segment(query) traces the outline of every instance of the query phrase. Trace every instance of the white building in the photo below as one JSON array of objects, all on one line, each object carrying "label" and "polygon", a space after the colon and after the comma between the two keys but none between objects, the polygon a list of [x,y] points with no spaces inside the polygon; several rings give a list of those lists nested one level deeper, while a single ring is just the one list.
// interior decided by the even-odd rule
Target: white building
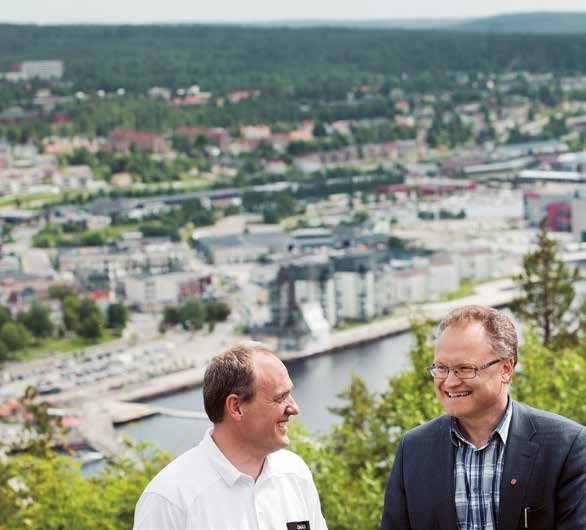
[{"label": "white building", "polygon": [[459,251],[454,255],[457,260],[459,275],[461,282],[479,282],[488,280],[494,278],[493,269],[493,255],[489,248],[471,248]]},{"label": "white building", "polygon": [[429,299],[434,299],[438,297],[442,294],[454,292],[459,289],[460,279],[458,268],[454,260],[447,254],[436,254],[431,258],[428,270],[428,277],[427,290]]},{"label": "white building", "polygon": [[98,181],[94,180],[92,171],[90,167],[86,165],[80,165],[76,166],[69,166],[61,169],[54,172],[52,179],[54,185],[59,187],[63,191],[95,191],[99,189],[105,189],[109,187],[104,181]]},{"label": "white building", "polygon": [[116,247],[80,247],[69,249],[60,249],[58,256],[61,271],[79,273],[90,272],[107,273],[112,277],[123,277],[129,275],[134,275],[147,270],[152,273],[163,273],[172,271],[189,269],[192,256],[192,252],[185,243],[176,243],[168,241],[141,240],[134,242],[127,241]]},{"label": "white building", "polygon": [[124,283],[127,305],[135,305],[146,310],[159,308],[164,306],[181,304],[188,299],[200,296],[211,283],[211,277],[195,272],[178,272],[167,274],[143,274],[125,278]]},{"label": "white building", "polygon": [[407,304],[412,304],[424,301],[428,299],[428,275],[426,269],[411,269],[407,270],[395,270],[393,273],[393,293],[392,298],[394,305]]},{"label": "white building", "polygon": [[339,321],[366,321],[372,319],[375,315],[375,291],[374,272],[372,270],[363,272],[349,271],[336,271],[335,276],[336,302],[337,316]]},{"label": "white building", "polygon": [[50,60],[46,61],[25,61],[20,64],[20,72],[28,79],[36,78],[44,80],[59,79],[63,76],[64,70],[63,62],[59,60]]},{"label": "white building", "polygon": [[586,196],[579,196],[572,199],[571,206],[572,232],[574,240],[578,242],[586,242]]}]

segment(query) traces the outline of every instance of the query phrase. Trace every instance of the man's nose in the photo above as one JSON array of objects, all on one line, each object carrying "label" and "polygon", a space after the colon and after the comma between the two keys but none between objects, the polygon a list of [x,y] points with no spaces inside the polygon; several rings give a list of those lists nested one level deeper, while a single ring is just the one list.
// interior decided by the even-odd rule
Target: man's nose
[{"label": "man's nose", "polygon": [[444,380],[444,384],[450,386],[456,386],[460,385],[461,381],[461,379],[456,376],[453,370],[449,370],[448,377]]},{"label": "man's nose", "polygon": [[293,398],[294,397],[290,397],[288,407],[287,405],[286,413],[290,415],[298,415],[300,411],[300,410],[297,404]]}]

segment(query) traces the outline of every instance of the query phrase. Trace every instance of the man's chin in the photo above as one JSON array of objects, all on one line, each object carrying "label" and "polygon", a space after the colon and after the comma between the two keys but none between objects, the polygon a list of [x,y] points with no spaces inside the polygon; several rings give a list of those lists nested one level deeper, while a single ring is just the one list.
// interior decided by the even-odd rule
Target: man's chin
[{"label": "man's chin", "polygon": [[460,402],[455,402],[448,398],[444,398],[441,403],[445,411],[448,415],[457,417],[466,416],[470,406],[466,403]]}]

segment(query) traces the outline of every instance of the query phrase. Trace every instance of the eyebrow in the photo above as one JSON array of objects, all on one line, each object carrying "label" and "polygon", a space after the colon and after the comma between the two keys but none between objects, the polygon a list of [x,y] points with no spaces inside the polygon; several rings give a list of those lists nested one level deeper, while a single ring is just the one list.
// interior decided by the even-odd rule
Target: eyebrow
[{"label": "eyebrow", "polygon": [[[458,368],[459,367],[473,367],[477,366],[474,363],[470,362],[463,362],[465,363],[460,363],[455,365],[454,367]],[[441,366],[448,367],[448,364],[441,361],[434,361],[433,365],[434,364],[437,366]]]},{"label": "eyebrow", "polygon": [[291,387],[289,389],[274,396],[274,399],[279,399],[285,397],[286,395],[291,393],[293,389],[293,385],[291,385]]}]

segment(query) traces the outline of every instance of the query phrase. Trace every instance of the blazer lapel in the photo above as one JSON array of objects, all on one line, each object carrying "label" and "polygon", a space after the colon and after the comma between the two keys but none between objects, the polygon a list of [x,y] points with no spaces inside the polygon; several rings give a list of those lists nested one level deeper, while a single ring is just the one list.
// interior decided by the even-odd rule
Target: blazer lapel
[{"label": "blazer lapel", "polygon": [[457,519],[455,507],[454,459],[454,447],[450,435],[450,424],[451,420],[449,416],[445,416],[446,421],[440,423],[439,442],[437,446],[437,453],[440,464],[438,471],[435,478],[436,486],[436,490],[439,494],[441,505],[439,512],[440,516],[439,523],[440,530],[451,530],[457,527]]},{"label": "blazer lapel", "polygon": [[534,463],[539,448],[538,444],[530,441],[536,430],[523,406],[514,401],[511,422],[505,450],[504,467],[500,485],[500,496],[498,526],[499,530],[516,530],[523,508],[523,503],[531,477]]}]

